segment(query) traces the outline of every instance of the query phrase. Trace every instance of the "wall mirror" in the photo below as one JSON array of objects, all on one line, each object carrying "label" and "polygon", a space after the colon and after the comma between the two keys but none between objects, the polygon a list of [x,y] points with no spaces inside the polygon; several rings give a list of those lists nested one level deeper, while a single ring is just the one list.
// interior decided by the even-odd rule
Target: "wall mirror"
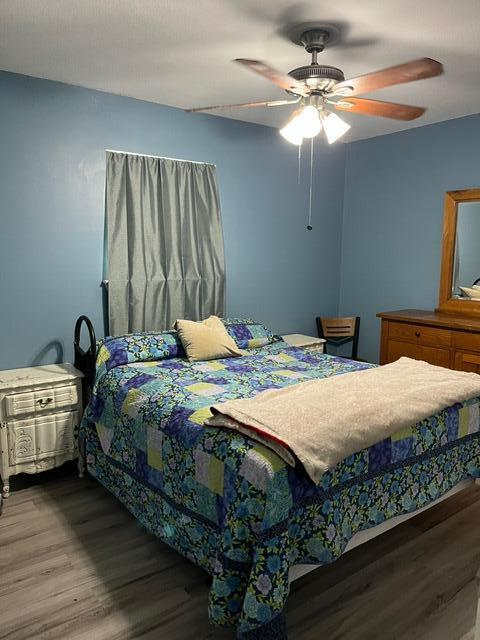
[{"label": "wall mirror", "polygon": [[446,192],[445,202],[442,257],[440,283],[439,305],[438,310],[444,312],[480,316],[480,188],[458,191]]}]

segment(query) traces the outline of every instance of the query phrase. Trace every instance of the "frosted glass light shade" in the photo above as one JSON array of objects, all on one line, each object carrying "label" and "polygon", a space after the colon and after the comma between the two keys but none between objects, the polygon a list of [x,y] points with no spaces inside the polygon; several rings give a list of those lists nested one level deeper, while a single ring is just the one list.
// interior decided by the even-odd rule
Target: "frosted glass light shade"
[{"label": "frosted glass light shade", "polygon": [[280,134],[289,142],[298,146],[302,144],[303,137],[300,131],[299,122],[299,118],[302,112],[302,109],[297,109],[292,113],[287,122],[280,130]]},{"label": "frosted glass light shade", "polygon": [[298,127],[294,120],[290,120],[281,130],[280,128],[280,133],[284,139],[293,144],[298,146],[302,145],[303,137],[299,132]]},{"label": "frosted glass light shade", "polygon": [[300,145],[304,138],[310,138],[316,136],[321,131],[322,125],[318,109],[312,106],[308,106],[294,112],[294,113],[285,126],[280,130],[280,134],[289,142],[296,145]]},{"label": "frosted glass light shade", "polygon": [[322,130],[322,125],[318,109],[313,106],[308,106],[303,109],[301,114],[298,117],[300,121],[299,125],[301,129],[302,136],[305,138],[311,138],[316,136]]},{"label": "frosted glass light shade", "polygon": [[351,126],[334,113],[326,111],[321,111],[321,119],[326,136],[329,144],[332,144],[345,134],[351,127]]}]

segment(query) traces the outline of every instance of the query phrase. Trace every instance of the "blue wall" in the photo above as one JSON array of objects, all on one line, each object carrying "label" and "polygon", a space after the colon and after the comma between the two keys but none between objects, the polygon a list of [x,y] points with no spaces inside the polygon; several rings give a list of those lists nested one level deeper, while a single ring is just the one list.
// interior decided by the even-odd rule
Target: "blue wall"
[{"label": "blue wall", "polygon": [[316,145],[314,231],[305,231],[307,203],[307,170],[298,186],[296,149],[285,143],[274,129],[210,116],[195,116],[176,109],[57,83],[0,72],[0,369],[71,359],[72,326],[80,313],[90,314],[101,334],[102,320],[100,282],[102,276],[105,156],[107,148],[214,162],[218,168],[224,226],[228,290],[227,312],[231,315],[251,315],[264,321],[276,331],[314,333],[315,314],[359,314],[362,318],[360,355],[374,361],[378,359],[379,322],[374,315],[379,311],[411,307],[431,309],[437,304],[444,191],[480,186],[480,116],[472,116],[345,145]]},{"label": "blue wall", "polygon": [[279,332],[314,332],[314,315],[336,313],[338,304],[341,229],[345,156],[345,145],[317,146],[314,232],[306,231],[306,172],[303,186],[297,186],[297,151],[282,140],[275,129],[207,116],[196,116],[171,108],[67,85],[0,72],[0,369],[70,359],[74,319],[81,313],[89,314],[98,329],[102,326],[100,281],[102,276],[105,152],[108,148],[212,162],[218,167],[226,249],[229,315],[255,316]]},{"label": "blue wall", "polygon": [[378,361],[380,321],[374,317],[377,312],[405,308],[434,309],[438,300],[444,191],[480,186],[480,116],[476,115],[348,144],[345,183],[340,302],[339,313],[360,315],[362,320],[359,354],[369,360]]}]

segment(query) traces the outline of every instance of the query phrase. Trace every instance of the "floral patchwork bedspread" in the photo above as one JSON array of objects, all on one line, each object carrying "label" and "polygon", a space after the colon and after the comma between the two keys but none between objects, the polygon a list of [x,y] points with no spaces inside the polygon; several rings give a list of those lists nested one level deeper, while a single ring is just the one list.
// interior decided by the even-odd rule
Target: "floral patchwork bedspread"
[{"label": "floral patchwork bedspread", "polygon": [[286,386],[313,378],[322,378],[374,366],[288,346],[282,341],[269,343],[243,357],[194,363],[185,360],[175,332],[110,339],[99,349],[95,387],[81,427],[86,446],[88,468],[149,530],[213,575],[209,611],[211,620],[218,625],[235,625],[242,637],[253,637],[276,625],[275,637],[281,638],[279,622],[289,588],[288,567],[300,563],[326,564],[339,557],[353,534],[401,513],[411,512],[438,498],[465,477],[480,477],[479,399],[450,407],[438,414],[348,458],[326,473],[316,487],[301,469],[289,467],[269,449],[235,432],[202,426],[213,404],[229,399],[247,397],[269,388]]}]

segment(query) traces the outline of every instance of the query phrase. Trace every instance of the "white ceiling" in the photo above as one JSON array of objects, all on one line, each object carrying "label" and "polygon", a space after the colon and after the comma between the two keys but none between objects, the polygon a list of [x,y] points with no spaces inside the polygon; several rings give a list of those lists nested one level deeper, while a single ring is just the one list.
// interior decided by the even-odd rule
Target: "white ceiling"
[{"label": "white ceiling", "polygon": [[[427,114],[414,122],[400,123],[387,119],[341,114],[353,124],[348,140],[360,139],[480,112],[480,0],[318,0],[306,2],[279,0],[2,0],[0,4],[0,69],[51,79],[183,108],[206,105],[283,98],[285,93],[253,73],[229,62],[237,56],[263,60],[283,71],[308,63],[308,55],[282,35],[286,27],[302,22],[315,20],[342,25],[342,41],[322,54],[320,61],[342,68],[347,78],[424,56],[440,60],[445,66],[445,76],[375,92],[375,98],[428,106]],[[287,119],[290,107],[222,112],[223,116],[275,126]]]}]

